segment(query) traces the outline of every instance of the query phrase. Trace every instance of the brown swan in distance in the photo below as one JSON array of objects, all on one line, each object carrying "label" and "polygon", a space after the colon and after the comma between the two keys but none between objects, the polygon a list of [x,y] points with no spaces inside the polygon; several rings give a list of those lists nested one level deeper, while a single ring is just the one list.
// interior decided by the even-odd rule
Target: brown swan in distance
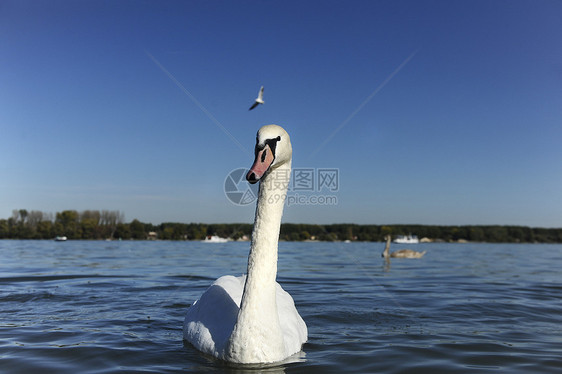
[{"label": "brown swan in distance", "polygon": [[420,252],[408,249],[402,249],[389,253],[391,241],[391,235],[385,236],[386,242],[385,248],[382,254],[382,257],[387,258],[407,258],[411,259],[423,257],[427,251]]}]

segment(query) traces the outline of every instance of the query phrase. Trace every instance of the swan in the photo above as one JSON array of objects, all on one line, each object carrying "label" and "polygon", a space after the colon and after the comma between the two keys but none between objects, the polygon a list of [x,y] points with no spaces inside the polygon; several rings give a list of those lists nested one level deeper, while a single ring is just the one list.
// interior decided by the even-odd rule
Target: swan
[{"label": "swan", "polygon": [[260,128],[257,134],[254,163],[245,178],[252,184],[261,181],[259,191],[252,238],[248,260],[247,275],[236,277],[227,275],[216,280],[188,310],[183,325],[183,337],[197,349],[224,361],[244,364],[271,363],[281,361],[300,351],[307,338],[307,327],[297,310],[291,296],[276,282],[277,266],[278,242],[281,220],[291,167],[292,151],[289,135],[282,127],[275,125],[267,125]]},{"label": "swan", "polygon": [[396,258],[420,258],[425,255],[427,251],[420,252],[408,249],[403,249],[395,251],[389,254],[389,252],[391,241],[391,235],[385,236],[386,242],[385,248],[381,256],[388,259],[389,257]]},{"label": "swan", "polygon": [[253,104],[249,109],[250,110],[251,110],[255,108],[260,104],[264,104],[263,96],[264,88],[262,85],[259,91],[258,96]]}]

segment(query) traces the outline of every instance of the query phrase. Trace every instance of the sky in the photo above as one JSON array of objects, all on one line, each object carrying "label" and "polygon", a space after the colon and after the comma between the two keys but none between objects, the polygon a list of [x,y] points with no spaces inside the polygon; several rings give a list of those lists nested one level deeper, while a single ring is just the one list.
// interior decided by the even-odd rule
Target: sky
[{"label": "sky", "polygon": [[[293,184],[287,195],[306,198],[285,208],[284,222],[322,224],[337,223],[459,225],[520,225],[536,227],[562,227],[562,41],[562,1],[126,1],[54,1],[0,0],[0,218],[9,218],[15,208],[55,213],[65,210],[120,210],[127,221],[228,223],[253,221],[255,204],[236,205],[225,195],[225,181],[231,171],[252,166],[256,130],[271,122],[285,127],[293,144],[293,169],[308,172],[316,182],[312,190],[300,191]],[[337,177],[337,184],[318,184],[322,169]],[[248,111],[263,84],[265,104]],[[235,187],[243,191],[247,187],[243,181]]]}]

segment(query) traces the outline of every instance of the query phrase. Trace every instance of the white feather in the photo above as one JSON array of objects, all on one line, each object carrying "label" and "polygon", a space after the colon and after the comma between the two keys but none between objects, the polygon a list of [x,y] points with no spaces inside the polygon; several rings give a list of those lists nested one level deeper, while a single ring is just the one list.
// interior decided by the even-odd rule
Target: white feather
[{"label": "white feather", "polygon": [[300,351],[307,338],[307,327],[297,310],[291,296],[276,282],[278,239],[284,203],[284,199],[272,199],[273,194],[283,196],[286,191],[280,191],[280,185],[287,189],[288,183],[275,183],[277,178],[290,175],[292,150],[288,134],[280,126],[269,125],[261,128],[258,132],[258,144],[263,144],[267,140],[278,139],[275,149],[275,158],[270,167],[282,171],[266,173],[261,183],[248,262],[248,275],[239,277],[224,276],[215,281],[189,309],[186,315],[183,327],[184,338],[199,350],[222,360],[239,363],[268,363],[281,361]]}]

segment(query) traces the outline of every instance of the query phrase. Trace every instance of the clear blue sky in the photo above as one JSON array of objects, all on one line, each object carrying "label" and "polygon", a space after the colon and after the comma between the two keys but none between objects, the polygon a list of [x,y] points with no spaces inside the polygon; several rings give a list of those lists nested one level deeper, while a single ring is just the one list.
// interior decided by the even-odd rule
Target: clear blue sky
[{"label": "clear blue sky", "polygon": [[[13,209],[50,211],[101,209],[124,211],[126,222],[136,218],[145,222],[252,222],[254,208],[231,205],[223,191],[225,178],[232,169],[251,166],[256,131],[262,124],[275,123],[285,127],[293,139],[293,167],[338,168],[340,181],[337,206],[297,205],[285,209],[284,222],[329,223],[511,224],[562,228],[562,1],[42,1],[0,0],[0,218],[9,218]],[[248,112],[260,86],[265,85],[265,105]],[[223,126],[241,145],[223,131]]]}]

